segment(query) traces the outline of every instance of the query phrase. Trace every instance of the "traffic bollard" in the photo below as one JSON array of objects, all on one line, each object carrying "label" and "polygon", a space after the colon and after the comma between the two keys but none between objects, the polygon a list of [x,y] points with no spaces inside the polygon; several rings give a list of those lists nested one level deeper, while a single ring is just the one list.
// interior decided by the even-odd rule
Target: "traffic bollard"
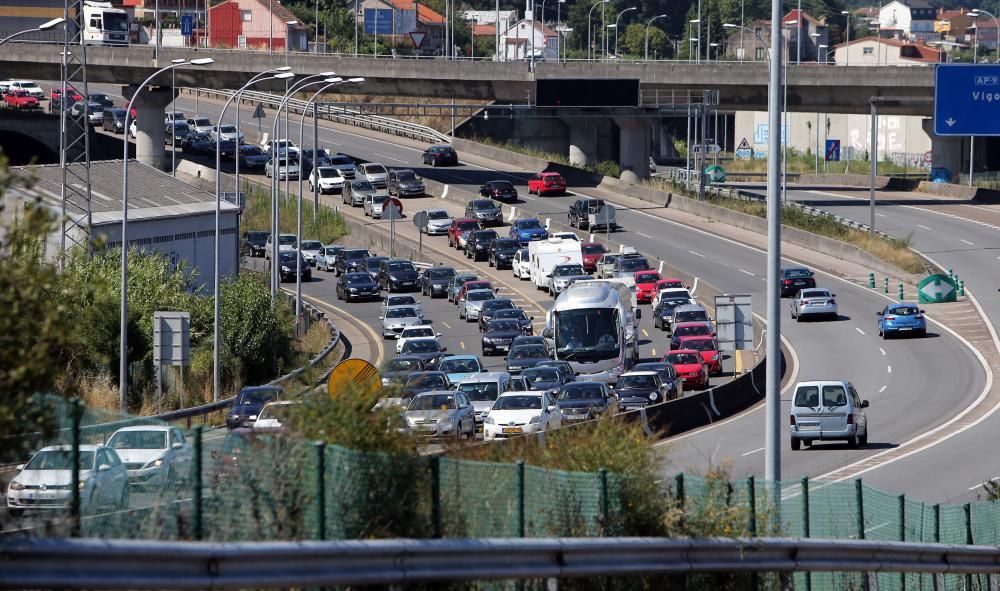
[{"label": "traffic bollard", "polygon": [[875,274],[873,273],[869,273],[869,288],[874,289],[876,286],[875,278]]},{"label": "traffic bollard", "polygon": [[904,299],[904,295],[903,284],[899,282],[898,287],[898,300],[901,301]]},{"label": "traffic bollard", "polygon": [[959,296],[964,297],[965,297],[966,293],[965,292],[965,287],[964,280],[959,280]]},{"label": "traffic bollard", "polygon": [[887,277],[885,278],[884,279],[884,293],[887,294],[889,293],[889,278]]},{"label": "traffic bollard", "polygon": [[950,278],[954,280],[955,278],[954,272],[952,268],[949,268],[948,270],[948,274]]}]

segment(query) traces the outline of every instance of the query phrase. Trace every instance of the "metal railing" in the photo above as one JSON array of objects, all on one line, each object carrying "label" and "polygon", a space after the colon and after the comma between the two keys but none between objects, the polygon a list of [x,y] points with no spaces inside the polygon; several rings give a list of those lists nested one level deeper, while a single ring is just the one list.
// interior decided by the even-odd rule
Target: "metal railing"
[{"label": "metal railing", "polygon": [[[430,143],[451,143],[451,137],[430,127],[383,116],[365,114],[339,106],[318,103],[317,111],[320,117],[327,120]],[[276,109],[281,104],[281,96],[263,92],[243,91],[241,102],[255,104],[263,104]],[[233,95],[234,91],[199,88],[185,89],[197,95],[223,99],[227,99]],[[311,104],[304,100],[290,99],[286,107],[292,112],[312,111]]]},{"label": "metal railing", "polygon": [[996,573],[1000,570],[1000,547],[851,540],[780,538],[720,538],[696,539],[638,538],[490,538],[445,540],[380,540],[313,542],[191,543],[179,542],[69,539],[18,539],[0,544],[8,568],[0,569],[0,588],[44,588],[213,589],[313,587],[369,585],[401,585],[425,582],[596,577],[640,577],[710,573],[760,573],[834,572],[873,573],[930,573],[943,583],[943,575],[985,575],[986,588],[997,589]]}]

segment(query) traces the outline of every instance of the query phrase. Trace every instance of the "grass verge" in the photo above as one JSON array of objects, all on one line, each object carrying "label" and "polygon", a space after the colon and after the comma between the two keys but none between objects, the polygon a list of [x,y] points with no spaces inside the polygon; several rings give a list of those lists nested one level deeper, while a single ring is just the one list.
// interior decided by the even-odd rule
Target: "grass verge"
[{"label": "grass verge", "polygon": [[[350,233],[350,229],[341,215],[328,207],[320,206],[314,216],[312,212],[311,193],[308,200],[303,198],[303,238],[308,239],[317,239],[326,244],[331,243]],[[261,230],[269,231],[271,222],[271,198],[269,193],[253,185],[249,185],[244,189],[247,193],[247,206],[242,217],[243,231]],[[279,198],[279,214],[280,232],[297,234],[297,199]]]}]

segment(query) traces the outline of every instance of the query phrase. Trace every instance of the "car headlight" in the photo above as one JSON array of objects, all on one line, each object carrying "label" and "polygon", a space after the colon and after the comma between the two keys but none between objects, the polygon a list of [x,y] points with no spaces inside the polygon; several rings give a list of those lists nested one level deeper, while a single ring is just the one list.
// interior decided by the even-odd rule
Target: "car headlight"
[{"label": "car headlight", "polygon": [[357,293],[358,291],[358,289],[356,288],[349,288],[349,291],[352,293]]},{"label": "car headlight", "polygon": [[287,273],[290,272],[290,268],[286,266],[282,265],[281,269],[282,271]]},{"label": "car headlight", "polygon": [[496,423],[495,422],[494,418],[488,415],[486,415],[484,419],[484,423],[493,425]]},{"label": "car headlight", "polygon": [[541,422],[541,417],[540,415],[536,415],[530,419],[529,424],[536,424]]},{"label": "car headlight", "polygon": [[382,385],[385,386],[389,384],[391,380],[389,379],[391,378],[383,377],[382,376],[381,381]]},{"label": "car headlight", "polygon": [[82,479],[81,479],[78,486],[79,490],[83,490],[87,487],[88,480]]},{"label": "car headlight", "polygon": [[9,488],[11,490],[17,491],[25,489],[24,485],[15,480],[10,483]]},{"label": "car headlight", "polygon": [[654,401],[658,399],[658,397],[659,397],[657,392],[653,392],[649,394],[649,399],[652,401]]},{"label": "car headlight", "polygon": [[161,466],[163,464],[163,460],[162,458],[154,460],[148,463],[144,466],[144,469],[153,468]]},{"label": "car headlight", "polygon": [[720,355],[717,353],[711,357],[712,362],[713,361],[717,361],[720,359]]},{"label": "car headlight", "polygon": [[258,418],[258,415],[250,415],[247,420],[254,421]]}]

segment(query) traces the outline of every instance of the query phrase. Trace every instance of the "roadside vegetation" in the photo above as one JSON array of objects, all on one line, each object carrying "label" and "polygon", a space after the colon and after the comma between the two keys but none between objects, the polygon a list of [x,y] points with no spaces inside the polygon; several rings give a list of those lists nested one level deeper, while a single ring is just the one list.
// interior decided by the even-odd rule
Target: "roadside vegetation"
[{"label": "roadside vegetation", "polygon": [[[571,166],[568,158],[564,155],[541,150],[509,141],[501,142],[488,137],[475,136],[465,139],[483,144],[562,165]],[[611,159],[583,167],[575,167],[580,169],[610,177],[619,178],[621,173],[620,165]]]},{"label": "roadside vegetation", "polygon": [[[331,243],[348,234],[350,230],[343,217],[333,209],[321,205],[314,217],[313,212],[312,192],[308,192],[308,199],[304,195],[302,204],[303,236],[307,239],[317,239],[326,244]],[[271,231],[271,196],[270,191],[249,183],[244,189],[247,194],[246,208],[242,215],[241,231]],[[297,234],[298,198],[284,198],[282,192],[279,197],[279,224],[281,233]]]},{"label": "roadside vegetation", "polygon": [[[792,148],[785,148],[784,157],[787,163],[787,172],[795,174],[816,174],[817,160],[812,150],[808,148],[804,151]],[[726,170],[727,174],[738,173],[767,173],[767,158],[734,159],[732,153],[719,154],[718,163]],[[846,160],[824,163],[822,153],[819,158],[819,174],[856,174],[867,175],[870,171],[870,161],[866,158],[862,160]],[[903,166],[884,158],[878,162],[878,175],[909,174],[926,174],[930,171],[926,168]],[[684,140],[675,140],[675,147],[682,158],[686,153],[686,145]],[[714,155],[707,155],[706,166],[715,163]],[[696,158],[697,154],[692,154],[692,158]]]}]

